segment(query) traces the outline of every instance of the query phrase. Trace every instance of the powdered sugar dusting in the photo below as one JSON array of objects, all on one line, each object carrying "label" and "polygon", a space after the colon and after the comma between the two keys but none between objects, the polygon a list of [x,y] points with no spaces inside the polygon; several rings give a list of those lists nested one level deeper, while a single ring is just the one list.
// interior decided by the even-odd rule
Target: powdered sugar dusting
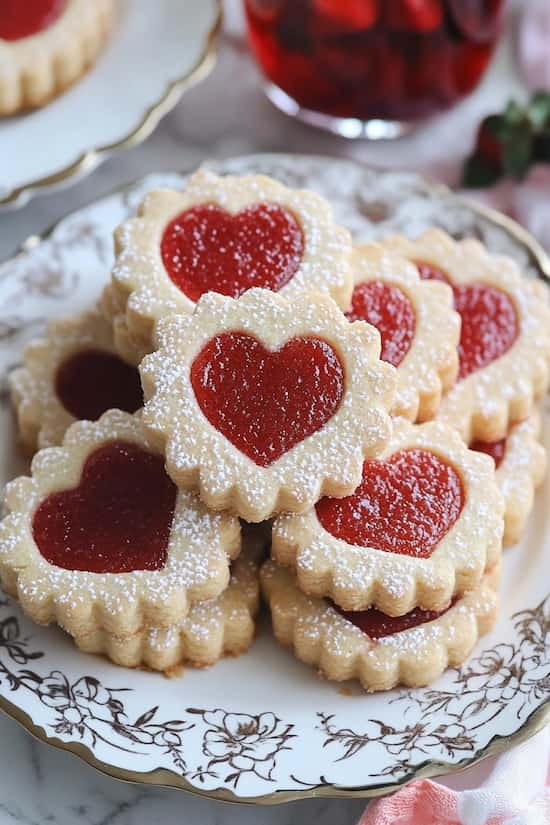
[{"label": "powdered sugar dusting", "polygon": [[477,585],[487,565],[495,563],[501,540],[503,525],[503,502],[495,482],[493,461],[489,457],[468,450],[456,432],[438,421],[414,426],[402,419],[395,419],[393,437],[380,457],[383,461],[401,450],[419,449],[431,452],[455,469],[461,478],[464,492],[464,505],[455,523],[427,558],[398,555],[372,547],[356,546],[336,537],[323,528],[314,509],[300,515],[281,515],[274,522],[272,556],[280,562],[295,567],[301,588],[318,596],[327,595],[347,610],[373,606],[393,615],[405,613],[418,605],[431,609],[440,609],[450,600],[454,593]]},{"label": "powdered sugar dusting", "polygon": [[424,684],[428,672],[433,679],[436,668],[440,672],[445,668],[449,659],[456,662],[466,658],[481,631],[486,630],[496,613],[497,598],[487,579],[474,591],[465,595],[439,617],[420,625],[374,640],[343,616],[325,600],[305,596],[298,587],[296,580],[290,572],[272,562],[267,562],[261,570],[262,586],[271,609],[275,633],[284,644],[292,646],[298,658],[310,664],[317,664],[329,679],[358,678],[365,689],[387,689],[399,684]]},{"label": "powdered sugar dusting", "polygon": [[[390,421],[386,411],[391,403],[395,379],[395,369],[378,361],[379,335],[373,328],[362,322],[350,324],[330,299],[319,296],[301,295],[291,305],[282,297],[263,290],[251,290],[236,301],[209,293],[201,299],[193,316],[167,318],[157,329],[158,351],[145,359],[141,367],[146,400],[144,422],[161,443],[166,442],[167,466],[176,483],[195,486],[200,471],[201,496],[213,507],[233,507],[248,520],[259,521],[282,509],[302,509],[319,498],[323,491],[352,490],[358,481],[363,458],[380,450],[388,433]],[[237,449],[206,420],[199,407],[189,379],[189,371],[197,355],[205,344],[217,335],[236,330],[255,337],[268,349],[277,349],[295,337],[318,337],[328,342],[340,359],[346,375],[346,390],[336,413],[316,432],[297,444],[268,467],[260,467]]]},{"label": "powdered sugar dusting", "polygon": [[414,241],[401,236],[392,236],[383,242],[388,251],[410,259],[432,263],[447,273],[452,283],[459,288],[478,283],[500,290],[512,301],[517,314],[519,333],[513,344],[499,357],[463,378],[452,388],[444,399],[438,416],[458,429],[468,443],[475,438],[493,440],[504,437],[513,421],[528,416],[535,400],[543,396],[549,383],[550,345],[550,306],[548,289],[543,283],[524,278],[517,264],[510,258],[489,253],[478,241],[470,240],[455,241],[439,229],[430,229]]},{"label": "powdered sugar dusting", "polygon": [[[103,620],[110,632],[131,633],[150,613],[158,616],[159,625],[170,624],[187,613],[189,603],[218,595],[227,584],[229,560],[238,554],[240,546],[240,527],[235,516],[209,512],[195,495],[180,491],[177,496],[165,567],[155,571],[137,571],[121,574],[98,574],[61,569],[50,564],[43,558],[32,538],[30,524],[35,508],[50,492],[68,488],[77,484],[85,458],[99,446],[113,440],[129,440],[149,450],[155,451],[142,429],[140,417],[112,410],[96,422],[78,422],[68,432],[63,447],[40,451],[33,461],[34,485],[32,495],[25,500],[16,500],[18,519],[4,522],[8,525],[2,532],[0,554],[6,558],[7,565],[18,571],[20,600],[27,611],[41,616],[40,604],[50,605],[42,621],[59,619],[66,627],[89,632]],[[15,541],[18,552],[9,554]]]},{"label": "powdered sugar dusting", "polygon": [[[161,245],[166,226],[185,211],[203,206],[220,208],[233,215],[264,205],[269,209],[284,209],[297,221],[303,238],[303,247],[298,267],[293,264],[293,274],[280,288],[281,293],[291,298],[307,289],[330,294],[345,308],[351,292],[351,277],[349,265],[351,243],[349,231],[335,225],[330,207],[321,197],[311,192],[291,190],[271,179],[260,176],[227,177],[219,178],[211,172],[200,170],[187,181],[182,193],[166,190],[150,194],[143,203],[139,217],[126,222],[117,232],[117,258],[113,272],[113,286],[128,304],[128,323],[134,333],[151,334],[153,323],[168,314],[193,311],[195,294],[192,299],[179,289],[167,274],[161,253]],[[178,264],[178,255],[174,251],[164,250],[174,266]]]}]

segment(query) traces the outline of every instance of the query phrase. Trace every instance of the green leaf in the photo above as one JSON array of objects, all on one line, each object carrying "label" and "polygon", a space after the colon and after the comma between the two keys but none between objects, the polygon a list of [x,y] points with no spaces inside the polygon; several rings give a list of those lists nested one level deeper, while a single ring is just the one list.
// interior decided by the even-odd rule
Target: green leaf
[{"label": "green leaf", "polygon": [[501,175],[499,170],[479,155],[475,153],[467,159],[463,170],[462,185],[468,188],[482,188],[490,186],[497,182]]},{"label": "green leaf", "polygon": [[521,122],[525,117],[525,112],[523,108],[514,100],[510,100],[507,105],[504,114],[505,119],[511,124],[516,124]]},{"label": "green leaf", "polygon": [[550,125],[550,92],[538,91],[532,97],[528,107],[528,114],[531,122],[537,131],[539,131]]},{"label": "green leaf", "polygon": [[483,120],[481,125],[495,138],[501,142],[507,139],[513,126],[501,115],[494,114],[487,117]]},{"label": "green leaf", "polygon": [[534,137],[532,133],[520,127],[518,127],[503,146],[502,163],[505,173],[512,177],[520,180],[525,177],[531,162],[533,153]]},{"label": "green leaf", "polygon": [[550,130],[536,137],[533,150],[533,162],[536,163],[538,162],[543,163],[550,163]]}]

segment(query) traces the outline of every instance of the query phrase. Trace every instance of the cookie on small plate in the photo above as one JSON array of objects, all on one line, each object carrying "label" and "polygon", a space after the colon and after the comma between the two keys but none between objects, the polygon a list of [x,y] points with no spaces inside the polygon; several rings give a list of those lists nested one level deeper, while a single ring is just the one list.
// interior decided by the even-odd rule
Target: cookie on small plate
[{"label": "cookie on small plate", "polygon": [[0,116],[12,115],[20,111],[43,106],[78,80],[96,59],[104,44],[111,27],[113,0],[32,0],[2,0],[0,7]]}]

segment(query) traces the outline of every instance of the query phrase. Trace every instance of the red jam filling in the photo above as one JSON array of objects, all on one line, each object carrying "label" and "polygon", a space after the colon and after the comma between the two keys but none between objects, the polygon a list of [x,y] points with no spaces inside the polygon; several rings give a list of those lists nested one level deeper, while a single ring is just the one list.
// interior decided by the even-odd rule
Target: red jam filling
[{"label": "red jam filling", "polygon": [[15,41],[36,34],[54,24],[63,11],[67,0],[0,0],[0,40]]},{"label": "red jam filling", "polygon": [[335,351],[326,341],[315,338],[293,338],[276,351],[267,350],[256,338],[243,333],[231,332],[212,337],[194,360],[191,369],[191,383],[198,403],[207,420],[236,447],[259,466],[267,467],[297,444],[320,429],[336,412],[344,395],[345,383],[344,369]]},{"label": "red jam filling", "polygon": [[143,397],[138,370],[125,362],[117,356],[100,350],[85,350],[72,355],[63,362],[58,369],[55,381],[55,389],[57,397],[65,409],[77,419],[96,420],[106,411],[115,408],[132,414],[143,406]]},{"label": "red jam filling", "polygon": [[[459,356],[459,380],[486,366],[506,353],[517,339],[519,332],[519,324],[516,311],[512,300],[504,291],[480,282],[467,285],[452,285],[454,296],[455,309],[461,316],[461,336],[458,350]],[[436,267],[430,264],[415,262],[422,278],[450,282],[448,276]]]},{"label": "red jam filling", "polygon": [[364,462],[362,482],[352,495],[341,499],[326,497],[317,502],[316,510],[319,521],[328,533],[353,545],[376,548],[383,551],[420,558],[429,557],[460,515],[465,499],[461,480],[454,468],[430,452],[418,449],[396,451],[387,461],[369,460]]},{"label": "red jam filling", "polygon": [[259,203],[233,215],[213,204],[196,206],[181,213],[167,225],[161,241],[161,254],[164,266],[172,282],[191,300],[196,301],[205,293],[212,291],[236,298],[252,287],[263,287],[276,292],[286,285],[300,267],[304,250],[304,237],[297,219],[283,207],[269,203]]},{"label": "red jam filling", "polygon": [[447,274],[434,265],[427,262],[418,261],[414,261],[420,276],[424,280],[434,280],[446,283],[450,285],[450,280]]},{"label": "red jam filling", "polygon": [[479,440],[476,440],[470,444],[470,449],[490,455],[493,459],[495,463],[495,467],[498,469],[504,457],[506,449],[506,438],[493,442],[487,442]]},{"label": "red jam filling", "polygon": [[350,622],[372,639],[376,640],[388,636],[410,629],[434,620],[445,614],[456,602],[455,599],[448,607],[441,611],[433,611],[416,608],[406,614],[396,617],[391,617],[373,608],[362,611],[344,611],[336,605],[333,605],[343,618]]},{"label": "red jam filling", "polygon": [[400,364],[410,348],[414,337],[416,321],[414,309],[410,301],[403,291],[396,287],[379,281],[373,281],[360,284],[355,287],[352,297],[352,306],[345,316],[351,321],[364,320],[376,327],[379,331],[381,336],[381,359],[396,367]]},{"label": "red jam filling", "polygon": [[173,518],[177,491],[175,486],[166,474],[162,457],[148,452],[134,444],[122,441],[113,441],[99,448],[89,456],[84,465],[80,481],[77,487],[51,494],[41,502],[34,515],[32,527],[34,540],[42,556],[51,564],[64,569],[97,573],[126,573],[138,570],[161,570],[166,564],[168,542]]},{"label": "red jam filling", "polygon": [[513,303],[509,296],[501,290],[482,284],[454,286],[455,307],[461,316],[462,322],[459,350],[459,379],[463,379],[477,370],[482,368],[505,354],[511,347],[517,338],[519,329],[517,314]]}]

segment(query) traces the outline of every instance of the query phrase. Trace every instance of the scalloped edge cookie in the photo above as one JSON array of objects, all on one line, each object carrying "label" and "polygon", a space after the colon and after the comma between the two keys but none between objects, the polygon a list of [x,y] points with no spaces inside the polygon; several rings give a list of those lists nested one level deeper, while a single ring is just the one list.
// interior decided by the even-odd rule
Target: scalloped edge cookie
[{"label": "scalloped edge cookie", "polygon": [[112,25],[113,9],[113,0],[67,0],[65,8],[55,22],[36,34],[14,41],[0,40],[0,116],[13,115],[23,110],[41,107],[63,92],[80,78],[96,60],[104,45]]},{"label": "scalloped edge cookie", "polygon": [[546,285],[540,281],[525,278],[513,258],[490,253],[479,241],[470,239],[456,241],[440,229],[430,229],[414,241],[402,236],[391,236],[381,241],[387,250],[409,260],[430,263],[444,271],[453,283],[459,285],[480,282],[505,291],[513,300],[521,327],[521,333],[508,351],[486,366],[459,380],[443,399],[438,417],[457,428],[467,443],[474,440],[495,441],[505,436],[513,423],[523,420],[529,416],[536,402],[545,394],[550,378],[550,294]]},{"label": "scalloped edge cookie", "polygon": [[115,348],[122,358],[131,364],[138,366],[145,356],[152,351],[152,344],[150,335],[143,338],[130,332],[126,319],[124,303],[120,304],[120,300],[111,283],[104,287],[98,303],[98,310],[111,325]]},{"label": "scalloped edge cookie", "polygon": [[382,461],[402,449],[424,449],[434,453],[452,466],[461,477],[464,487],[465,499],[461,514],[428,558],[418,558],[350,544],[334,536],[321,525],[314,507],[302,515],[279,515],[273,525],[272,559],[295,570],[299,586],[308,596],[329,597],[344,610],[364,610],[372,606],[391,616],[403,615],[418,606],[430,610],[442,610],[455,595],[476,588],[486,570],[495,565],[500,558],[503,526],[503,500],[495,480],[494,463],[490,457],[468,449],[456,431],[438,421],[415,425],[403,419],[395,419],[393,436],[377,459]]},{"label": "scalloped edge cookie", "polygon": [[84,461],[101,445],[118,439],[134,443],[151,452],[157,452],[143,429],[140,416],[111,409],[96,422],[76,422],[67,432],[62,446],[44,449],[37,453],[32,461],[30,477],[21,477],[9,483],[6,490],[7,515],[0,524],[0,578],[7,593],[17,598],[25,612],[38,624],[58,623],[75,637],[102,629],[116,635],[130,635],[146,624],[168,627],[181,621],[195,602],[219,596],[229,582],[229,563],[240,553],[241,531],[238,520],[229,513],[210,513],[195,495],[178,491],[170,535],[166,566],[160,570],[144,570],[118,574],[106,574],[67,570],[50,564],[41,554],[32,536],[32,519],[36,508],[50,493],[73,488],[79,482]]},{"label": "scalloped edge cookie", "polygon": [[260,574],[263,594],[270,607],[274,634],[281,644],[292,649],[297,659],[318,669],[321,675],[329,680],[338,681],[357,679],[365,690],[371,692],[388,690],[397,686],[418,687],[430,684],[449,667],[456,667],[467,659],[480,636],[489,632],[496,621],[498,601],[497,589],[499,573],[498,567],[486,574],[476,590],[465,594],[441,616],[421,625],[374,640],[344,617],[327,600],[308,597],[302,593],[291,571],[269,561],[263,565]]},{"label": "scalloped edge cookie", "polygon": [[379,281],[399,289],[409,300],[414,310],[416,323],[414,336],[410,348],[397,368],[397,394],[391,413],[415,421],[425,421],[434,417],[441,403],[442,393],[452,387],[455,382],[458,370],[458,359],[457,348],[460,336],[460,316],[453,309],[452,289],[444,283],[421,280],[415,266],[405,259],[389,254],[382,245],[368,243],[355,248],[352,257],[352,269],[354,276],[354,288],[366,282]]},{"label": "scalloped edge cookie", "polygon": [[535,410],[528,419],[513,426],[507,437],[503,459],[495,472],[495,477],[505,502],[504,523],[504,533],[503,540],[506,547],[517,543],[520,539],[533,506],[536,488],[541,485],[545,477],[547,460],[546,450],[538,441],[541,425],[539,410]]},{"label": "scalloped edge cookie", "polygon": [[[364,322],[350,324],[329,296],[300,294],[291,303],[281,296],[262,289],[252,289],[236,300],[213,293],[206,294],[200,300],[193,315],[172,316],[159,324],[157,330],[158,350],[145,358],[140,367],[145,400],[143,418],[145,426],[161,450],[165,449],[167,471],[180,488],[198,490],[202,500],[213,509],[231,509],[247,521],[260,522],[281,511],[294,512],[306,510],[323,495],[341,496],[351,493],[359,483],[364,457],[377,454],[390,434],[391,422],[387,410],[391,406],[395,384],[395,369],[379,360],[380,338],[377,330]],[[346,374],[346,389],[338,410],[319,430],[298,443],[268,466],[260,466],[236,447],[206,419],[196,399],[189,376],[191,365],[206,343],[220,333],[232,331],[252,335],[272,351],[295,337],[314,335],[327,341],[338,354]]]},{"label": "scalloped edge cookie", "polygon": [[50,323],[45,337],[31,341],[24,350],[23,366],[14,370],[9,377],[12,403],[16,412],[20,439],[26,451],[33,453],[36,449],[60,445],[66,431],[77,420],[61,403],[55,391],[55,377],[60,366],[68,357],[82,351],[98,350],[124,358],[115,345],[111,324],[96,312],[87,312],[75,318],[55,321]]},{"label": "scalloped edge cookie", "polygon": [[76,645],[86,653],[103,654],[116,664],[127,667],[146,667],[156,671],[168,671],[181,663],[201,668],[213,665],[223,656],[237,656],[247,651],[254,640],[255,632],[255,619],[260,604],[259,567],[263,560],[267,546],[266,540],[260,534],[245,530],[243,534],[243,549],[238,558],[232,563],[230,580],[227,588],[215,599],[194,604],[185,619],[178,624],[167,628],[152,626],[142,628],[130,636],[117,636],[100,629],[92,633],[75,637]]},{"label": "scalloped edge cookie", "polygon": [[116,261],[112,271],[111,290],[115,295],[110,299],[125,312],[129,333],[140,341],[151,341],[155,323],[167,315],[193,311],[196,304],[175,285],[167,274],[160,253],[160,245],[163,232],[168,223],[184,210],[202,204],[214,204],[233,214],[262,201],[286,207],[299,221],[305,240],[305,249],[300,267],[288,283],[277,293],[292,300],[304,291],[316,291],[330,294],[344,309],[349,302],[352,286],[349,258],[351,251],[351,237],[349,232],[335,223],[331,206],[320,195],[306,190],[293,190],[265,176],[257,175],[220,177],[205,169],[200,169],[186,181],[183,191],[160,190],[149,193],[139,207],[138,216],[123,223],[115,232]]}]

